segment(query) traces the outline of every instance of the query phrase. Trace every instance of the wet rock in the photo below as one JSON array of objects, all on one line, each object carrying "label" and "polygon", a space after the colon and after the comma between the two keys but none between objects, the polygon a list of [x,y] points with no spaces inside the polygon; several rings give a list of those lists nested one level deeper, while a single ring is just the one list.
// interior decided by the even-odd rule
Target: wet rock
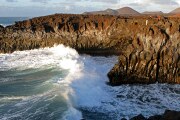
[{"label": "wet rock", "polygon": [[148,120],[141,114],[139,115],[134,117],[129,120]]},{"label": "wet rock", "polygon": [[180,120],[180,111],[167,110],[163,113],[165,114],[159,115],[155,115],[148,118],[146,118],[142,115],[141,114],[130,119],[131,120]]},{"label": "wet rock", "polygon": [[1,33],[4,29],[4,28],[1,24],[0,26],[0,31]]},{"label": "wet rock", "polygon": [[180,111],[176,111],[166,110],[164,114],[162,116],[161,120],[180,120]]},{"label": "wet rock", "polygon": [[0,29],[4,28],[1,24],[0,26]]},{"label": "wet rock", "polygon": [[162,116],[160,115],[155,115],[150,117],[146,120],[161,120],[162,118]]}]

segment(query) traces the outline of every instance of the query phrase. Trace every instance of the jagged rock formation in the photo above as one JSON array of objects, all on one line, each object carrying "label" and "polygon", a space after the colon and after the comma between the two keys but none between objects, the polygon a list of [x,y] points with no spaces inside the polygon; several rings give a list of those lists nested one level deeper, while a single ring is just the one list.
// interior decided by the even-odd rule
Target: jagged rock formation
[{"label": "jagged rock formation", "polygon": [[[131,120],[179,120],[180,118],[180,111],[167,110],[163,113],[165,114],[152,116],[148,118],[146,118],[142,115],[141,114],[130,119]],[[126,120],[125,118],[124,120]]]},{"label": "jagged rock formation", "polygon": [[96,50],[110,50],[113,46],[109,38],[106,38],[110,33],[112,29],[111,27],[114,23],[117,18],[117,17],[110,16],[106,16],[82,15],[67,15],[58,14],[54,15],[42,17],[32,19],[21,22],[17,22],[15,25],[6,27],[7,28],[1,28],[0,39],[0,53],[3,53],[12,52],[16,50],[25,50],[42,47],[52,46],[55,44],[63,44],[82,51],[83,50],[89,51]]},{"label": "jagged rock formation", "polygon": [[6,27],[0,27],[0,53],[5,53],[12,52],[16,50],[26,50],[43,47],[49,47],[55,44],[63,44],[74,48],[80,52],[83,52],[91,54],[116,54],[120,55],[119,59],[119,63],[109,72],[108,76],[112,85],[117,85],[127,83],[153,83],[155,82],[180,83],[180,61],[180,19],[174,18],[166,18],[159,20],[154,18],[136,17],[123,17],[103,15],[70,15],[57,14],[53,15],[35,18],[26,21],[18,22],[14,25]]},{"label": "jagged rock formation", "polygon": [[[141,28],[137,24],[137,27],[133,29],[131,26],[131,30],[134,31],[134,35],[131,34],[129,39],[125,40],[130,42],[127,44],[125,49],[123,49],[121,54],[119,57],[119,61],[114,67],[108,74],[108,76],[112,85],[126,84],[137,83],[143,83],[148,84],[157,82],[164,83],[179,83],[180,85],[180,37],[179,24],[174,21],[173,22],[169,20],[165,19],[162,21],[157,22],[157,24],[151,24],[151,22],[148,26]],[[140,33],[141,29],[144,32]],[[124,44],[123,47],[125,46]]]}]

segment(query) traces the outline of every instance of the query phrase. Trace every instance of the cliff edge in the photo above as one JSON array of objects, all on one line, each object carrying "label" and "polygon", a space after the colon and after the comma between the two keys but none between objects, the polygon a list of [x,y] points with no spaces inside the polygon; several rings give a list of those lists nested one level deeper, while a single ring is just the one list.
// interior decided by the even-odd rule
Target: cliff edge
[{"label": "cliff edge", "polygon": [[105,15],[76,15],[58,14],[53,15],[35,18],[28,20],[18,22],[14,25],[5,27],[0,26],[0,53],[7,53],[12,52],[18,50],[28,50],[36,48],[45,47],[50,47],[56,44],[63,44],[71,47],[82,53],[111,55],[114,54],[119,55],[119,61],[108,74],[110,80],[110,84],[114,85],[134,83],[147,83],[147,84],[156,82],[165,83],[176,83],[180,84],[180,40],[180,18],[160,18],[162,19],[143,17],[125,17]]}]

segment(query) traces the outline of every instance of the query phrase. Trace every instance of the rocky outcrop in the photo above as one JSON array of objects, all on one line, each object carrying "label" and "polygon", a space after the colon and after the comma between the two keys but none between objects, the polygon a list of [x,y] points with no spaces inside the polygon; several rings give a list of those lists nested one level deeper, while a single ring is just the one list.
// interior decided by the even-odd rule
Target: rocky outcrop
[{"label": "rocky outcrop", "polygon": [[[153,25],[151,24],[141,28],[137,25],[137,27],[133,29],[131,26],[131,30],[134,31],[134,35],[133,35],[128,39],[125,40],[130,42],[129,43],[125,45],[122,46],[125,47],[121,52],[121,53],[119,57],[119,61],[108,74],[109,80],[110,78],[110,84],[112,85],[129,84],[137,83],[148,84],[157,82],[162,83],[176,83],[180,84],[180,37],[179,24],[174,21],[164,20],[165,21],[160,21]],[[140,34],[141,29],[145,30],[141,33]],[[137,29],[139,30],[137,33]]]},{"label": "rocky outcrop", "polygon": [[12,52],[16,50],[25,50],[37,48],[42,47],[47,47],[52,46],[55,44],[62,44],[67,45],[80,51],[87,50],[85,51],[100,50],[110,50],[113,46],[114,42],[112,45],[107,37],[110,33],[113,28],[110,27],[115,23],[117,17],[109,16],[77,15],[67,15],[57,14],[55,15],[47,16],[43,17],[35,18],[21,22],[17,22],[15,25],[4,28],[2,32],[0,32],[0,53],[3,53]]},{"label": "rocky outcrop", "polygon": [[141,114],[130,119],[131,120],[180,120],[180,111],[178,111],[166,110],[164,114],[162,115],[158,115],[152,116],[148,118],[146,118],[142,115]]},{"label": "rocky outcrop", "polygon": [[112,85],[117,85],[127,83],[152,83],[157,82],[180,83],[180,69],[179,71],[180,65],[179,61],[180,59],[180,19],[176,18],[164,18],[160,20],[155,18],[137,17],[125,17],[102,15],[72,15],[57,14],[53,15],[35,18],[28,20],[18,22],[14,25],[3,28],[0,28],[0,53],[5,53],[12,52],[16,50],[26,50],[43,47],[50,47],[56,44],[63,44],[71,47],[76,49],[79,53],[100,54],[110,55],[115,54],[119,55],[119,63],[115,65],[113,69],[109,72],[108,76]]}]

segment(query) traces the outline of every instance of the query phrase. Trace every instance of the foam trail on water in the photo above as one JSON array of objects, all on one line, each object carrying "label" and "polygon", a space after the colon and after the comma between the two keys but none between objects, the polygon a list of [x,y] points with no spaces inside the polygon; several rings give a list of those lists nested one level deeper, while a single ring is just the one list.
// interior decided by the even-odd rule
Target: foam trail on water
[{"label": "foam trail on water", "polygon": [[1,25],[4,27],[11,25],[13,24],[0,24]]}]

